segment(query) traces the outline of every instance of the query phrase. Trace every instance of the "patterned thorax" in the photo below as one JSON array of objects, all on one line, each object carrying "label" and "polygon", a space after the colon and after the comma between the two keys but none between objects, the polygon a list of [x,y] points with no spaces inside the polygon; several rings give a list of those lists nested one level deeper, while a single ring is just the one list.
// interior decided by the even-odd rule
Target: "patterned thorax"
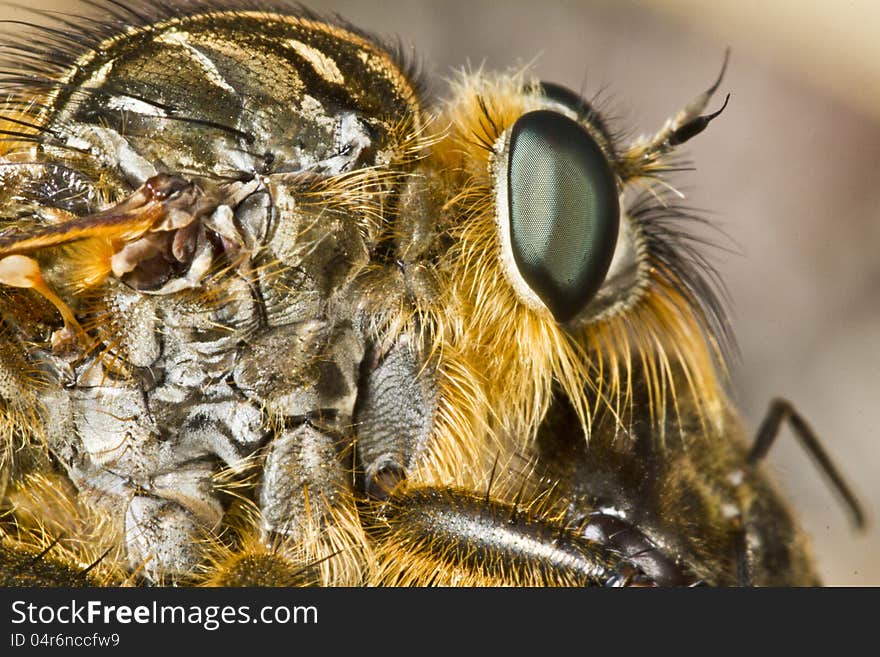
[{"label": "patterned thorax", "polygon": [[[117,158],[130,183],[139,184],[157,170],[235,177],[249,172],[268,173],[309,170],[319,174],[335,174],[352,168],[390,160],[389,134],[404,121],[419,122],[414,90],[387,53],[350,31],[312,20],[262,14],[220,13],[170,21],[116,37],[88,56],[72,71],[54,100],[49,125],[67,137],[67,145],[94,150],[106,166]],[[132,152],[120,149],[118,135],[123,135]]]}]

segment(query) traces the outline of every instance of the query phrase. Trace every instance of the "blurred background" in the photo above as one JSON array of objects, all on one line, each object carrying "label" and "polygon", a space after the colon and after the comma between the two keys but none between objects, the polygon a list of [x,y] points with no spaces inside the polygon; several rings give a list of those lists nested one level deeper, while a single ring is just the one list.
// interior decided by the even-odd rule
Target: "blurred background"
[{"label": "blurred background", "polygon": [[[338,13],[362,29],[399,39],[415,48],[436,94],[443,96],[449,72],[470,63],[500,70],[531,63],[536,76],[599,95],[616,126],[633,136],[652,131],[716,78],[727,46],[733,54],[714,109],[728,91],[732,99],[724,114],[686,148],[697,168],[672,180],[687,193],[690,205],[709,210],[714,221],[732,238],[735,255],[717,249],[711,255],[730,291],[732,319],[742,355],[731,367],[736,398],[752,428],[756,428],[773,396],[785,396],[803,412],[867,508],[871,525],[866,533],[855,533],[822,476],[786,429],[769,457],[769,464],[813,541],[818,565],[826,583],[834,585],[880,585],[880,233],[880,5],[873,0],[719,0],[709,3],[687,0],[612,1],[490,0],[309,0],[311,9]],[[77,3],[35,0],[34,6],[82,12]],[[22,19],[24,12],[4,7],[0,12]]]}]

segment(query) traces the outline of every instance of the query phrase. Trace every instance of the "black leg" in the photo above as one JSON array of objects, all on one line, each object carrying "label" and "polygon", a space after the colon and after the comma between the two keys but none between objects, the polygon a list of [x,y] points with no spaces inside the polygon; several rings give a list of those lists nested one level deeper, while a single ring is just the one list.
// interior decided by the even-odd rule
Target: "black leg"
[{"label": "black leg", "polygon": [[786,420],[801,444],[817,464],[819,468],[830,481],[833,489],[841,496],[855,526],[860,529],[865,527],[865,516],[860,504],[822,447],[814,432],[789,401],[775,398],[771,403],[766,415],[759,428],[753,445],[746,459],[749,466],[754,466],[765,457],[778,435],[782,422]]}]

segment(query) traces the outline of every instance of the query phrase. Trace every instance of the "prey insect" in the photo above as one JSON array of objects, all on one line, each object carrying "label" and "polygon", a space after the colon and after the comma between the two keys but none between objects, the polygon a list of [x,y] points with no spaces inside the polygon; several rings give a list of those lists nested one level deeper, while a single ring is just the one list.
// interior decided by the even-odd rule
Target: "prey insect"
[{"label": "prey insect", "polygon": [[0,173],[0,436],[2,443],[0,578],[7,583],[114,584],[125,582],[242,585],[656,585],[817,584],[805,537],[758,463],[787,416],[861,524],[860,507],[800,416],[778,403],[753,450],[725,390],[724,358],[732,342],[716,277],[688,227],[701,219],[676,201],[665,181],[680,146],[706,129],[728,104],[709,107],[724,74],[652,136],[625,145],[590,101],[561,86],[520,74],[462,73],[445,101],[433,101],[402,56],[352,27],[283,6],[204,2],[137,7],[96,0],[100,20],[46,14],[40,45],[6,37]]}]

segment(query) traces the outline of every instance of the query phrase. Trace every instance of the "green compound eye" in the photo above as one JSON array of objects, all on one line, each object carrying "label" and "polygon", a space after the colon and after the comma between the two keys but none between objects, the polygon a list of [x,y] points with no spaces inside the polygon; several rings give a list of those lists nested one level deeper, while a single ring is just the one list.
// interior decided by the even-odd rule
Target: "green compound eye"
[{"label": "green compound eye", "polygon": [[618,192],[614,175],[602,149],[584,128],[574,121],[556,112],[541,110],[522,115],[512,127],[508,158],[508,188],[510,235],[513,258],[521,276],[549,309],[558,322],[565,322],[573,318],[588,304],[600,287],[609,269],[617,241],[620,216]]}]

